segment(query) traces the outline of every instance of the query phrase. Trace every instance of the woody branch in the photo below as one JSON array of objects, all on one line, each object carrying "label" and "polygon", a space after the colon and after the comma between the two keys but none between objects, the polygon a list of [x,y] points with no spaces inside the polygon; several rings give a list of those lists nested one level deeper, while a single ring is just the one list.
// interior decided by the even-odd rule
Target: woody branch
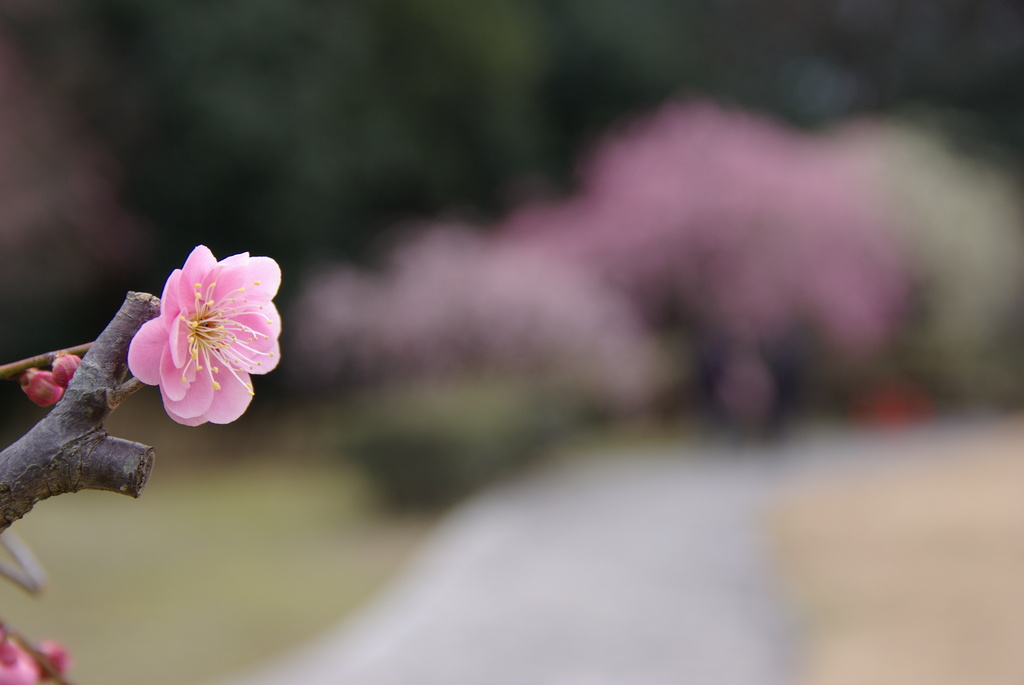
[{"label": "woody branch", "polygon": [[140,327],[159,313],[159,299],[147,293],[129,292],[119,311],[87,352],[62,398],[47,415],[22,437],[0,453],[0,533],[27,513],[35,503],[52,496],[87,489],[111,491],[137,497],[144,487],[153,465],[154,453],[152,447],[110,436],[103,427],[104,420],[130,394],[141,386],[129,373],[126,358],[129,344]]}]

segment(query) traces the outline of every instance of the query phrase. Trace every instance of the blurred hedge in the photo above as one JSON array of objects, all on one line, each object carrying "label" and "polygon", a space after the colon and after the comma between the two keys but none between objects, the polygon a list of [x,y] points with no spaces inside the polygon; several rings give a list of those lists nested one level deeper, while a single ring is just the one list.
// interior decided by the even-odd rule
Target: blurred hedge
[{"label": "blurred hedge", "polygon": [[505,380],[476,380],[394,387],[365,394],[339,412],[345,418],[340,444],[342,454],[366,470],[389,503],[402,508],[433,508],[449,504],[479,487],[515,472],[543,454],[546,448],[588,424],[589,417],[577,402],[568,401],[552,389]]}]

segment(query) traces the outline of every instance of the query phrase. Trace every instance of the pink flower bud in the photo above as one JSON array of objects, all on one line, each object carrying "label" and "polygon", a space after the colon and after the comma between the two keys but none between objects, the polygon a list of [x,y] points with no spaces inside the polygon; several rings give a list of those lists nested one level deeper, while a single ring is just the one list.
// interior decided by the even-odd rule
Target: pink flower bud
[{"label": "pink flower bud", "polygon": [[30,368],[21,374],[20,379],[21,387],[31,401],[40,406],[46,407],[55,403],[62,397],[64,389],[54,383],[51,372],[34,368]]},{"label": "pink flower bud", "polygon": [[35,685],[39,682],[41,675],[40,668],[33,658],[20,647],[6,638],[0,645],[0,685]]},{"label": "pink flower bud", "polygon": [[71,658],[67,649],[61,644],[52,640],[42,640],[37,646],[38,651],[42,653],[49,661],[52,666],[59,676],[63,676],[71,666]]},{"label": "pink flower bud", "polygon": [[52,364],[52,377],[53,383],[62,388],[66,388],[81,362],[81,358],[73,354],[64,354],[58,356]]}]

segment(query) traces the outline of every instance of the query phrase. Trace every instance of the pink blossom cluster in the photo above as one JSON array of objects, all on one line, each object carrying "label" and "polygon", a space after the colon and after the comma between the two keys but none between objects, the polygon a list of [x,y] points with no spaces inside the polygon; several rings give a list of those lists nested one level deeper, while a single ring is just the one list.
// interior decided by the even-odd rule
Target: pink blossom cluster
[{"label": "pink blossom cluster", "polygon": [[374,274],[339,265],[309,282],[296,308],[295,357],[307,360],[310,368],[298,369],[305,379],[314,371],[321,381],[336,379],[389,380],[497,373],[539,376],[569,381],[620,406],[640,401],[649,389],[654,356],[651,338],[627,300],[577,264],[526,246],[494,243],[467,229],[454,226],[435,226],[399,245],[383,273]]},{"label": "pink blossom cluster", "polygon": [[754,115],[726,110],[710,104],[671,104],[612,133],[598,143],[579,167],[580,190],[566,199],[528,204],[515,212],[499,227],[505,241],[533,245],[550,253],[567,256],[596,270],[631,296],[652,317],[683,312],[713,326],[746,335],[774,335],[800,322],[816,323],[840,349],[853,352],[867,351],[881,342],[899,321],[908,291],[907,267],[869,190],[848,163],[848,156],[825,139],[800,133]]}]

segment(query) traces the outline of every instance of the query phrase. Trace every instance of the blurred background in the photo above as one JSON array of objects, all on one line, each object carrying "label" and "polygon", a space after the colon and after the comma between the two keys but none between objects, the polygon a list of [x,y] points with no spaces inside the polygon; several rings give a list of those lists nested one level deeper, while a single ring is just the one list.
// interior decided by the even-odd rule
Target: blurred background
[{"label": "blurred background", "polygon": [[[1013,416],[1024,404],[1024,223],[1020,173],[1024,150],[1024,8],[1009,0],[516,0],[240,1],[0,0],[0,316],[0,360],[8,361],[93,339],[130,289],[160,293],[165,277],[201,242],[221,257],[243,251],[275,257],[286,275],[278,301],[285,321],[281,370],[257,381],[257,402],[235,426],[185,429],[169,424],[155,397],[139,395],[111,421],[121,436],[154,444],[159,455],[150,506],[80,496],[42,506],[20,525],[54,571],[54,595],[38,603],[11,595],[2,618],[70,642],[84,669],[112,685],[131,682],[139,664],[122,660],[128,639],[149,643],[145,664],[169,660],[147,683],[198,682],[299,643],[365,600],[403,561],[441,513],[482,487],[564,455],[655,441],[779,441],[810,426],[893,428],[960,416]],[[254,634],[225,645],[186,628],[204,608],[218,607]],[[39,415],[12,383],[0,389],[4,436],[19,436]],[[76,603],[124,594],[102,634]]]}]

